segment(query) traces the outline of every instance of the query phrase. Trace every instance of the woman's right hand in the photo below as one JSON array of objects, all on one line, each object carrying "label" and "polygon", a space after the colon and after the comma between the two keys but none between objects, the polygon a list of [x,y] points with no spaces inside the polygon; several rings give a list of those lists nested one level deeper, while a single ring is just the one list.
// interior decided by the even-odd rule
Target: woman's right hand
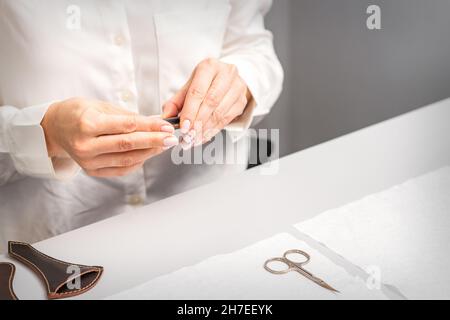
[{"label": "woman's right hand", "polygon": [[41,123],[44,130],[49,156],[53,158],[70,157],[75,161],[91,176],[106,177],[123,176],[141,167],[146,160],[160,153],[165,150],[178,144],[178,140],[174,135],[174,129],[172,125],[158,117],[141,116],[105,102],[78,98],[73,98],[50,106]]}]

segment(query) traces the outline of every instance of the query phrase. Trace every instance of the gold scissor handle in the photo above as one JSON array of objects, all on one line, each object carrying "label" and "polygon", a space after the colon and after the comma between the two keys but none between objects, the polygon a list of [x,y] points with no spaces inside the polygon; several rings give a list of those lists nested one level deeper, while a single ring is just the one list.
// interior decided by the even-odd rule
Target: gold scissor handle
[{"label": "gold scissor handle", "polygon": [[[294,249],[286,251],[283,255],[284,259],[288,260],[290,262],[296,266],[300,268],[303,265],[307,264],[310,260],[310,255],[307,253],[301,250],[295,249]],[[289,259],[288,255],[293,255],[291,254],[295,254],[303,256],[306,260],[304,261],[295,261],[291,259]]]},{"label": "gold scissor handle", "polygon": [[[290,271],[297,271],[301,268],[303,270],[302,266],[308,263],[311,258],[305,251],[300,250],[296,249],[292,249],[285,252],[282,257],[278,257],[267,260],[264,264],[264,268],[271,273],[276,274],[284,274]],[[288,267],[282,270],[274,270],[268,266],[273,262],[280,262],[286,265]],[[291,254],[298,254],[305,257],[306,261],[294,261],[287,257]]]},{"label": "gold scissor handle", "polygon": [[[303,265],[309,262],[310,258],[309,254],[301,250],[296,249],[292,249],[285,252],[282,257],[277,257],[269,259],[264,263],[264,268],[269,272],[275,274],[284,274],[291,271],[296,271],[303,270],[302,265]],[[287,268],[282,270],[276,270],[272,269],[269,265],[274,262],[280,262],[287,266]],[[288,258],[288,256],[294,254],[302,255],[306,260],[304,261],[294,261]],[[305,269],[304,272],[308,273]]]},{"label": "gold scissor handle", "polygon": [[[289,261],[286,258],[282,257],[276,257],[274,258],[268,259],[264,264],[264,269],[269,272],[275,274],[284,274],[294,270],[292,269],[296,267],[295,266],[291,266]],[[280,262],[286,265],[287,267],[286,269],[280,270],[275,270],[269,267],[270,264],[274,262]]]}]

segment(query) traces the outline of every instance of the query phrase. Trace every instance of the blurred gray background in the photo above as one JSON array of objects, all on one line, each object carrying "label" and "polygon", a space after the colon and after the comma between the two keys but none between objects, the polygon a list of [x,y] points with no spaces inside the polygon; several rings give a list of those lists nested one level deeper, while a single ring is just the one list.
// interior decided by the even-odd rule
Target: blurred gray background
[{"label": "blurred gray background", "polygon": [[[284,90],[272,113],[258,126],[264,128],[280,128],[280,154],[285,155],[331,139],[423,106],[450,96],[450,0],[300,0],[274,0],[272,10],[267,16],[266,25],[273,32],[277,52],[284,66],[286,75]],[[366,8],[373,3],[381,8],[381,30],[368,30],[366,26]]]}]

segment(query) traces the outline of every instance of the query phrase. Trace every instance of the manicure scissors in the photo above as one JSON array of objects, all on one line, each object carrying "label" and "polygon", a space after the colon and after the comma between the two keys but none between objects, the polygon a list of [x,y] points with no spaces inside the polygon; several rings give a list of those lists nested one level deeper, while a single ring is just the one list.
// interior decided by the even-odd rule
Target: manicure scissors
[{"label": "manicure scissors", "polygon": [[[285,274],[292,271],[297,272],[318,285],[324,288],[333,292],[340,292],[335,289],[319,278],[315,277],[314,275],[303,268],[310,260],[310,256],[306,252],[296,249],[285,251],[282,257],[277,257],[269,259],[264,263],[264,269],[273,274],[279,274],[277,275]],[[274,262],[280,262],[288,267],[281,270],[274,270],[268,266]],[[294,261],[288,258],[289,255],[298,255],[303,256],[304,261]]]}]

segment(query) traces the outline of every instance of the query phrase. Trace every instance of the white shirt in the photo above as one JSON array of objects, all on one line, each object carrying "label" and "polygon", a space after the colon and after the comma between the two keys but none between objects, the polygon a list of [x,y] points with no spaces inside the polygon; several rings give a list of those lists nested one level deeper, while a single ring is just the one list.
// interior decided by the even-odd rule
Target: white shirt
[{"label": "white shirt", "polygon": [[[142,170],[123,178],[99,179],[86,176],[72,160],[65,168],[55,169],[47,154],[44,134],[40,123],[49,105],[54,102],[78,96],[107,101],[144,115],[160,114],[162,104],[174,94],[186,81],[196,65],[205,58],[212,57],[237,65],[240,75],[246,82],[255,99],[247,108],[244,116],[226,128],[235,135],[247,129],[254,118],[268,113],[281,91],[283,73],[273,48],[271,33],[264,28],[263,18],[271,6],[271,0],[172,0],[168,1],[136,0],[75,0],[0,0],[0,252],[4,250],[6,241],[11,239],[34,242],[125,211],[129,205],[148,203],[210,181],[229,172],[244,170],[245,165],[173,165],[168,152],[147,161]],[[239,148],[248,148],[240,139],[237,143]]]}]

